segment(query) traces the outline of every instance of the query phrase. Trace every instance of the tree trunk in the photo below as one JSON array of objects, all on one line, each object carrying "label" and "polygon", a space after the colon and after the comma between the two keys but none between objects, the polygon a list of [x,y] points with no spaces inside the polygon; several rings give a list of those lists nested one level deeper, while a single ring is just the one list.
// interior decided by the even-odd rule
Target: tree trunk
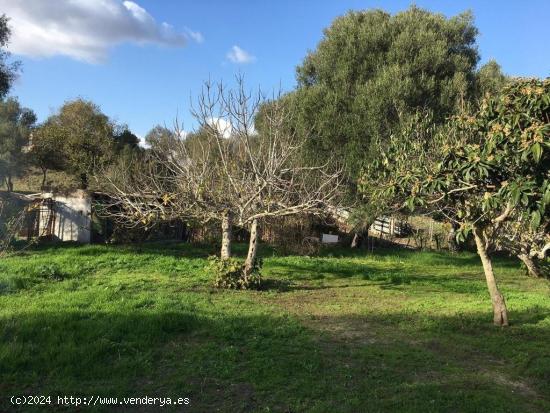
[{"label": "tree trunk", "polygon": [[221,255],[220,253],[222,259],[227,259],[231,257],[231,252],[232,230],[232,215],[231,211],[227,210],[223,212],[222,223],[222,236]]},{"label": "tree trunk", "polygon": [[256,259],[259,234],[258,233],[258,220],[254,219],[251,224],[250,231],[249,247],[247,257],[245,262],[244,275],[246,279],[252,272],[254,268],[254,264]]},{"label": "tree trunk", "polygon": [[428,249],[433,249],[433,242],[434,222],[435,221],[431,220],[429,226],[429,244]]},{"label": "tree trunk", "polygon": [[358,248],[360,244],[361,238],[361,237],[358,233],[354,233],[354,235],[351,244],[350,248]]},{"label": "tree trunk", "polygon": [[47,174],[47,170],[48,169],[44,168],[42,170],[43,175],[42,180],[41,189],[44,190],[46,185]]},{"label": "tree trunk", "polygon": [[7,191],[9,192],[13,192],[13,183],[11,177],[11,175],[9,175],[8,174],[6,183],[7,187]]},{"label": "tree trunk", "polygon": [[482,229],[474,229],[474,235],[478,254],[481,259],[487,284],[490,294],[492,302],[494,317],[494,324],[500,326],[507,326],[508,324],[507,310],[505,300],[503,296],[498,289],[493,270],[492,263],[487,251],[487,247],[483,238]]},{"label": "tree trunk", "polygon": [[80,174],[81,188],[79,189],[87,189],[89,184],[88,177],[87,173],[82,173]]},{"label": "tree trunk", "polygon": [[457,225],[455,223],[451,223],[451,229],[448,235],[447,241],[448,243],[449,250],[452,252],[456,252],[460,251],[460,246],[457,241],[456,238]]},{"label": "tree trunk", "polygon": [[529,276],[539,278],[543,278],[543,273],[542,271],[534,259],[528,254],[524,253],[520,253],[519,255],[518,253],[518,258],[524,263],[527,268]]}]

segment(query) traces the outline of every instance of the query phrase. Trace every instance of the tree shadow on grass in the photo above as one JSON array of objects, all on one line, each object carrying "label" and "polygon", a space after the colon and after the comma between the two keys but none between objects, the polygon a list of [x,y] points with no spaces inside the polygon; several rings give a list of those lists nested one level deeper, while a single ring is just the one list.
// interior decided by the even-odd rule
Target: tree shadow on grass
[{"label": "tree shadow on grass", "polygon": [[[548,390],[542,384],[550,378],[550,359],[547,348],[550,337],[550,326],[542,321],[548,316],[543,309],[534,309],[513,316],[523,321],[505,330],[491,327],[485,315],[476,314],[444,317],[424,317],[412,314],[371,314],[361,317],[331,315],[323,320],[331,333],[323,336],[314,328],[305,328],[293,318],[272,315],[218,314],[217,318],[200,311],[154,311],[136,310],[130,313],[99,311],[65,311],[24,313],[1,319],[0,388],[2,394],[72,394],[76,395],[190,397],[192,404],[187,411],[202,412],[212,411],[233,412],[264,411],[335,411],[344,412],[394,410],[415,412],[436,411],[541,411],[550,405]],[[363,322],[366,337],[376,331],[375,339],[354,343],[348,331]],[[0,409],[15,411],[4,396],[0,402]],[[521,372],[514,382],[508,376]],[[529,353],[528,359],[516,356]],[[340,330],[329,327],[341,325]]]},{"label": "tree shadow on grass", "polygon": [[[550,353],[546,344],[550,338],[550,309],[536,306],[526,311],[514,311],[511,315],[512,325],[505,329],[492,326],[490,314],[473,313],[444,316],[401,312],[390,314],[369,313],[364,316],[347,316],[323,318],[327,324],[334,323],[329,329],[336,332],[336,346],[360,347],[363,355],[379,356],[385,367],[394,370],[394,379],[398,388],[403,381],[409,384],[402,387],[404,399],[413,396],[410,390],[419,391],[416,385],[432,387],[436,382],[442,388],[465,397],[462,406],[452,406],[458,411],[491,411],[521,411],[527,409],[514,404],[506,406],[506,393],[517,401],[522,397],[527,404],[534,402],[528,410],[546,412],[550,406],[550,387],[546,386],[550,379]],[[499,400],[475,407],[469,404],[474,402],[477,391],[497,392]],[[354,331],[355,326],[361,326],[362,332]],[[371,364],[371,369],[377,369],[376,364]]]},{"label": "tree shadow on grass", "polygon": [[417,290],[419,286],[426,291],[445,291],[463,294],[473,294],[484,293],[486,289],[481,271],[478,277],[467,274],[449,275],[423,273],[413,269],[399,265],[388,264],[381,267],[367,263],[359,262],[318,261],[312,260],[311,264],[306,265],[302,263],[292,262],[278,262],[270,268],[271,274],[286,278],[292,273],[289,290],[325,288],[340,288],[340,285],[328,286],[312,286],[307,283],[327,280],[356,278],[367,281],[372,285],[378,285],[385,289],[405,289],[412,285]]},{"label": "tree shadow on grass", "polygon": [[[480,261],[477,255],[473,253],[466,253],[452,254],[444,252],[438,252],[412,251],[398,248],[392,249],[386,248],[370,252],[365,250],[336,247],[322,249],[319,255],[311,257],[304,257],[278,253],[274,247],[267,244],[261,244],[259,249],[258,256],[263,258],[280,257],[294,257],[300,260],[310,260],[320,267],[318,272],[323,272],[325,268],[334,269],[339,268],[342,276],[352,276],[356,271],[357,263],[344,262],[338,258],[369,258],[378,259],[389,258],[397,261],[401,259],[422,265],[434,265],[459,268],[481,266]],[[141,255],[157,255],[178,258],[206,258],[210,255],[219,255],[219,246],[211,244],[198,244],[174,241],[157,241],[129,244],[81,244],[74,242],[46,243],[34,245],[18,255],[27,255],[37,253],[67,252],[79,256],[94,257],[109,253],[114,253],[120,256]],[[521,268],[518,259],[501,255],[494,258],[494,266],[505,268]],[[243,243],[233,243],[233,255],[242,258],[246,256],[248,245]]]},{"label": "tree shadow on grass", "polygon": [[[118,396],[190,397],[195,408],[190,411],[253,411],[257,406],[256,390],[267,392],[268,388],[257,388],[256,383],[261,380],[282,387],[287,383],[296,381],[295,386],[307,387],[310,379],[308,371],[315,369],[320,373],[322,361],[318,356],[301,353],[311,341],[298,322],[290,322],[287,318],[272,316],[236,316],[226,315],[214,318],[198,311],[148,311],[137,309],[130,313],[77,311],[37,312],[1,319],[0,340],[4,350],[0,353],[0,394],[62,394]],[[0,411],[7,411],[10,402],[4,398],[0,401]],[[242,390],[247,389],[248,394],[243,397]],[[297,374],[294,367],[304,372]],[[228,394],[233,385],[234,391]]]},{"label": "tree shadow on grass", "polygon": [[[37,254],[65,253],[88,257],[96,257],[104,254],[113,253],[120,256],[137,255],[154,255],[178,258],[206,258],[213,255],[219,255],[220,247],[214,244],[209,244],[191,243],[179,241],[152,241],[148,242],[127,244],[83,244],[72,242],[47,243],[34,245],[24,251],[20,252],[16,255],[22,256],[39,253]],[[232,252],[234,256],[242,258],[246,256],[248,245],[241,243],[234,243],[232,247]],[[263,257],[273,256],[274,252],[273,248],[267,245],[261,245],[259,255]]]}]

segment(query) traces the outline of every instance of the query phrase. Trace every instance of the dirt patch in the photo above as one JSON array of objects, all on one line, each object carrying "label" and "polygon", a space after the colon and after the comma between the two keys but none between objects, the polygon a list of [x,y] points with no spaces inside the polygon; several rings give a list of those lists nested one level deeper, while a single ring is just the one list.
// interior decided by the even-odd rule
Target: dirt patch
[{"label": "dirt patch", "polygon": [[[394,344],[398,347],[409,346],[411,350],[430,353],[442,363],[449,363],[459,366],[463,366],[466,370],[485,377],[490,381],[508,389],[519,396],[532,399],[541,397],[533,387],[520,378],[512,379],[502,372],[506,366],[505,361],[480,353],[474,348],[456,346],[454,343],[436,337],[430,338],[426,335],[412,335],[402,329],[395,323],[385,322],[383,317],[369,317],[387,297],[378,296],[377,288],[370,288],[358,285],[341,285],[332,287],[303,288],[267,297],[259,295],[258,299],[281,308],[300,320],[304,326],[318,333],[313,338],[326,353],[333,356],[338,352],[336,363],[354,363],[353,350],[373,346],[377,347]],[[447,377],[436,367],[416,372],[412,380],[424,382],[444,382]],[[392,301],[392,311],[398,311],[399,307],[405,305],[406,297],[399,297],[399,301]],[[342,346],[352,351],[337,352]],[[408,321],[414,324],[414,318]]]},{"label": "dirt patch", "polygon": [[255,390],[252,384],[243,382],[237,383],[227,383],[211,378],[206,377],[194,381],[194,387],[199,389],[198,393],[191,395],[191,405],[187,411],[192,412],[212,412],[221,411],[225,412],[246,413],[251,412],[256,410],[258,406]]},{"label": "dirt patch", "polygon": [[536,398],[540,395],[533,389],[528,384],[523,381],[516,380],[512,380],[508,378],[501,373],[496,371],[491,371],[485,370],[484,373],[487,376],[492,380],[499,384],[509,388],[513,392],[527,397]]}]

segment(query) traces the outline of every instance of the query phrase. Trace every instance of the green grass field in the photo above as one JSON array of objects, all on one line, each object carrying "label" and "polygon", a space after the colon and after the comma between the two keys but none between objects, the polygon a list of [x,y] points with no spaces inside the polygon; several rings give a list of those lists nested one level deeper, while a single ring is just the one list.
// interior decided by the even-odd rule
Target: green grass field
[{"label": "green grass field", "polygon": [[11,406],[10,395],[136,396],[189,397],[191,405],[177,408],[80,406],[81,411],[295,412],[550,412],[550,289],[548,281],[528,279],[515,261],[502,259],[496,261],[496,273],[509,306],[511,326],[505,329],[493,328],[490,302],[477,256],[467,253],[454,256],[437,253],[397,251],[372,253],[331,250],[318,257],[275,256],[272,250],[264,249],[264,291],[220,291],[212,288],[205,258],[214,251],[185,244],[146,244],[141,247],[99,246],[48,246],[0,261],[0,411],[75,411],[75,407]]}]

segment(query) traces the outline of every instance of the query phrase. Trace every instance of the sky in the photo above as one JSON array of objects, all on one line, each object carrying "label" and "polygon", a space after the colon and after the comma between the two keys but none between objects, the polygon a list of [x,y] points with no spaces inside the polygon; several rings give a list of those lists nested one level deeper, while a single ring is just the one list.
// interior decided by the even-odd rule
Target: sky
[{"label": "sky", "polygon": [[[165,0],[0,0],[0,12],[11,17],[12,37],[9,47],[14,59],[22,61],[22,72],[10,93],[19,97],[22,104],[34,110],[42,122],[66,101],[79,97],[92,100],[113,120],[128,125],[131,131],[141,138],[156,124],[171,126],[176,116],[189,131],[194,125],[189,109],[192,97],[196,96],[205,80],[231,81],[237,73],[244,75],[246,83],[251,88],[261,87],[266,92],[281,89],[286,92],[295,86],[295,70],[309,50],[313,50],[322,37],[323,29],[329,26],[333,19],[351,10],[381,8],[392,13],[408,9],[410,1],[311,0],[229,1],[217,0],[187,1]],[[413,4],[451,17],[465,10],[472,10],[480,33],[477,39],[482,63],[494,58],[508,75],[546,77],[550,75],[550,0],[418,1]]]}]

